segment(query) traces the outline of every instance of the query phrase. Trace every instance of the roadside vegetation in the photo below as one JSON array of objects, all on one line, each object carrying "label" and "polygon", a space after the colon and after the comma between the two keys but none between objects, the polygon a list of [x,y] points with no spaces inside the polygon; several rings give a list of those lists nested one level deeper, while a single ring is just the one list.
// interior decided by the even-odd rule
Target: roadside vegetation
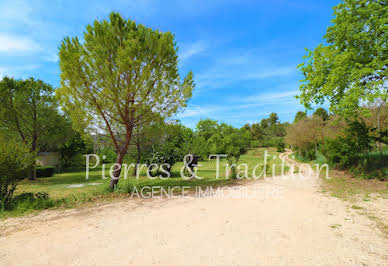
[{"label": "roadside vegetation", "polygon": [[[298,112],[293,123],[288,127],[285,141],[296,153],[297,158],[307,161],[316,161],[320,163],[328,163],[332,169],[342,171],[343,175],[326,182],[327,187],[333,189],[334,194],[342,194],[339,190],[348,193],[360,187],[370,187],[366,184],[377,183],[379,188],[387,189],[386,184],[388,177],[388,158],[387,151],[388,139],[387,78],[388,74],[387,59],[387,49],[388,33],[386,29],[388,10],[388,6],[380,1],[361,1],[347,0],[334,7],[334,17],[324,36],[324,42],[312,50],[308,49],[303,61],[299,66],[304,78],[301,82],[298,98],[309,112],[313,106],[326,104],[330,106],[329,112],[321,108],[317,109],[311,116],[304,112]],[[345,178],[349,173],[353,177],[363,180]]]},{"label": "roadside vegetation", "polygon": [[[343,119],[333,115],[327,115],[325,120],[320,117],[316,113],[311,116],[306,116],[298,121],[297,117],[287,130],[287,134],[285,138],[285,142],[294,149],[293,157],[298,161],[306,163],[323,165],[328,164],[331,169],[329,175],[330,179],[322,178],[322,187],[323,191],[328,192],[333,196],[348,200],[353,198],[366,197],[373,194],[379,195],[385,198],[388,196],[388,146],[379,140],[384,140],[372,125],[376,125],[376,116],[372,116],[375,110],[371,107],[371,116],[361,116],[360,120],[348,122]],[[386,115],[387,109],[380,110],[380,123],[387,129],[387,124]]]},{"label": "roadside vegetation", "polygon": [[[191,179],[185,180],[180,177],[180,172],[183,166],[183,162],[177,162],[174,166],[171,172],[171,178],[166,179],[158,177],[152,179],[148,177],[145,168],[140,174],[138,180],[135,175],[130,175],[127,179],[123,179],[117,189],[112,193],[109,188],[110,178],[102,178],[103,171],[101,166],[91,169],[89,173],[89,179],[85,180],[85,168],[83,167],[68,169],[63,173],[58,173],[51,177],[38,178],[37,180],[33,180],[25,179],[20,181],[14,194],[13,200],[6,210],[0,213],[1,218],[22,215],[50,208],[67,208],[80,206],[89,203],[122,199],[130,199],[134,188],[140,191],[144,187],[162,187],[167,190],[170,187],[182,187],[186,186],[188,191],[192,191],[197,187],[207,187],[230,186],[252,181],[252,171],[257,164],[263,164],[265,151],[267,150],[268,158],[266,168],[266,176],[270,178],[273,174],[280,175],[281,171],[281,161],[279,158],[279,153],[273,148],[268,149],[262,148],[257,149],[248,149],[246,153],[241,155],[240,162],[248,164],[248,177],[240,180],[232,178],[226,178],[228,161],[225,159],[220,160],[220,177],[216,179],[216,160],[200,160],[197,175],[204,179]],[[105,177],[109,176],[109,167],[113,164],[109,163],[105,167]],[[263,167],[257,167],[256,177],[263,171]],[[276,165],[275,169],[275,173],[273,173],[273,165]],[[174,192],[180,193],[179,188]],[[288,167],[284,169],[287,171]]]}]

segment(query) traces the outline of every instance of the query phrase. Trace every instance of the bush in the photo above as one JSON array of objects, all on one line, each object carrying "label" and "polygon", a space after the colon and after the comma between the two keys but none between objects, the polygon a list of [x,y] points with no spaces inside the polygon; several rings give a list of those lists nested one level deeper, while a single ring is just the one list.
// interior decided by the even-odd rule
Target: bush
[{"label": "bush", "polygon": [[55,167],[53,166],[49,166],[41,167],[43,166],[38,166],[36,169],[36,177],[50,177],[54,175],[55,171]]},{"label": "bush", "polygon": [[283,141],[279,141],[276,145],[277,152],[284,152],[285,150],[285,145]]},{"label": "bush", "polygon": [[258,148],[260,144],[260,141],[256,140],[252,140],[250,143],[250,148]]},{"label": "bush", "polygon": [[8,206],[12,199],[18,181],[25,178],[28,174],[28,170],[30,170],[35,160],[34,156],[30,152],[28,147],[19,141],[17,141],[14,139],[9,139],[0,134],[0,200],[1,210],[4,211]]},{"label": "bush", "polygon": [[65,168],[73,166],[82,166],[82,160],[79,160],[80,156],[82,157],[82,153],[83,154],[87,153],[88,147],[88,146],[84,139],[82,139],[81,135],[78,133],[74,133],[66,142],[62,143],[59,147],[59,151],[61,155],[61,165]]},{"label": "bush", "polygon": [[114,163],[116,161],[117,155],[114,149],[112,148],[103,148],[99,150],[98,155],[100,157],[101,163]]},{"label": "bush", "polygon": [[[170,143],[167,143],[163,145],[153,145],[146,161],[148,165],[155,164],[159,165],[160,166],[163,164],[168,164],[169,167],[165,166],[164,168],[167,172],[171,173],[171,169],[175,162],[180,160],[182,156],[179,151],[177,147],[174,147],[174,145]],[[149,174],[152,176],[156,176],[160,173],[159,169],[153,169],[157,171],[153,173],[152,172],[151,170]]]},{"label": "bush", "polygon": [[335,138],[337,139],[327,140],[322,146],[322,152],[328,160],[329,164],[335,167],[345,168],[353,165],[357,165],[358,159],[359,159],[358,152],[355,148],[355,145],[351,139],[340,137]]},{"label": "bush", "polygon": [[23,193],[18,195],[13,198],[9,205],[9,209],[14,210],[16,210],[20,212],[24,212],[28,210],[35,210],[46,209],[54,206],[55,202],[51,199],[49,197],[48,193],[44,192],[33,193],[29,192],[25,192]]},{"label": "bush", "polygon": [[315,149],[313,145],[308,145],[307,147],[299,148],[296,149],[296,154],[299,158],[300,160],[304,161],[308,161],[315,160],[316,158],[316,154]]}]

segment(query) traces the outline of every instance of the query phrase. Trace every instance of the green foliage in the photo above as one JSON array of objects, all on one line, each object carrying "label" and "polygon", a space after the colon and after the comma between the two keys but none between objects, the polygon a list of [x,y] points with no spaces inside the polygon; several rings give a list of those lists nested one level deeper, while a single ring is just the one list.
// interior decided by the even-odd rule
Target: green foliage
[{"label": "green foliage", "polygon": [[[84,34],[85,41],[81,43],[77,37],[72,38],[67,37],[62,41],[59,52],[61,75],[61,87],[57,89],[56,93],[63,108],[73,120],[75,129],[82,133],[86,130],[92,130],[97,128],[110,136],[117,155],[116,163],[121,165],[128,150],[134,129],[145,123],[153,120],[156,116],[163,117],[169,117],[186,105],[187,100],[191,97],[194,86],[193,75],[191,71],[182,79],[179,74],[178,67],[177,45],[171,32],[163,32],[138,24],[134,21],[123,19],[120,14],[113,12],[109,16],[109,20],[95,21],[92,25],[88,25]],[[114,173],[115,178],[120,176],[121,168],[117,167]],[[112,179],[111,188],[117,185],[118,179]]]},{"label": "green foliage", "polygon": [[327,157],[330,164],[334,166],[338,166],[343,168],[348,167],[355,163],[358,158],[358,152],[354,149],[356,145],[352,139],[341,137],[331,140],[327,140],[322,147],[322,151],[326,158]]},{"label": "green foliage", "polygon": [[345,0],[334,8],[334,18],[324,37],[327,44],[321,44],[305,56],[306,61],[299,66],[305,78],[300,88],[301,92],[300,99],[306,108],[310,108],[312,103],[322,104],[327,100],[331,103],[330,110],[343,115],[353,114],[364,103],[373,103],[379,98],[386,101],[387,97],[388,55],[388,32],[387,28],[388,18],[388,5],[386,1],[374,0],[370,1],[364,0]]},{"label": "green foliage", "polygon": [[[82,132],[93,124],[103,127],[111,137],[116,150],[121,157],[127,152],[132,130],[143,122],[152,120],[155,113],[164,116],[170,116],[186,103],[187,99],[191,97],[191,93],[194,83],[191,71],[182,81],[178,72],[178,64],[177,49],[173,34],[152,29],[130,20],[125,20],[117,13],[112,12],[109,16],[109,20],[95,21],[92,25],[88,25],[84,34],[85,42],[81,43],[77,37],[73,38],[66,37],[61,44],[59,53],[61,74],[61,87],[56,91],[61,104],[73,119],[75,128]],[[122,146],[120,142],[123,135],[125,137]]]},{"label": "green foliage", "polygon": [[115,150],[111,147],[106,147],[99,149],[98,154],[98,155],[100,158],[100,162],[103,163],[114,163],[116,160],[117,156]]},{"label": "green foliage", "polygon": [[19,138],[23,143],[30,145],[31,151],[44,150],[52,150],[56,148],[57,144],[66,138],[67,131],[70,127],[69,121],[58,113],[57,105],[54,96],[54,91],[52,87],[42,81],[31,78],[24,80],[16,80],[12,78],[5,77],[0,82],[0,98],[3,99],[0,109],[0,128],[9,135]]},{"label": "green foliage", "polygon": [[[162,167],[162,164],[167,164],[162,168],[164,169],[168,172],[170,173],[171,171],[172,166],[178,161],[182,159],[181,155],[178,148],[174,146],[174,144],[170,142],[169,142],[165,144],[160,144],[152,146],[151,152],[149,155],[147,162],[148,165],[155,164],[156,164],[160,167]],[[158,169],[150,169],[152,170],[156,170],[157,174],[159,174],[160,168],[156,168]]]},{"label": "green foliage", "polygon": [[285,150],[285,144],[282,139],[279,141],[278,142],[275,147],[276,147],[278,153],[279,152],[284,152]]},{"label": "green foliage", "polygon": [[302,111],[298,111],[295,116],[294,121],[294,123],[306,118],[307,118],[307,113]]},{"label": "green foliage", "polygon": [[370,136],[369,132],[370,130],[363,121],[361,122],[358,121],[348,122],[348,126],[345,131],[345,136],[340,136],[334,139],[328,140],[322,145],[322,151],[325,156],[332,165],[338,166],[344,168],[348,168],[354,165],[362,164],[361,156],[371,151],[373,147],[373,137]]},{"label": "green foliage", "polygon": [[36,169],[36,177],[50,177],[54,175],[55,171],[55,167],[53,166],[37,166]]},{"label": "green foliage", "polygon": [[268,118],[265,118],[260,121],[260,123],[253,123],[252,125],[246,124],[243,128],[247,129],[250,133],[254,142],[251,143],[253,147],[272,147],[276,146],[280,142],[281,142],[286,133],[286,128],[288,127],[288,123],[280,123],[278,119],[278,115],[275,113],[271,113]]},{"label": "green foliage", "polygon": [[0,200],[1,210],[4,211],[8,206],[12,199],[13,194],[16,188],[18,181],[25,178],[27,175],[27,171],[30,169],[34,162],[34,156],[30,152],[28,147],[20,142],[13,139],[6,138],[3,134],[0,134]]},{"label": "green foliage", "polygon": [[39,192],[35,193],[29,192],[25,192],[15,196],[10,203],[8,207],[8,211],[11,211],[19,213],[24,213],[33,210],[38,210],[47,209],[55,206],[55,201],[52,200],[46,192]]},{"label": "green foliage", "polygon": [[238,158],[241,154],[245,152],[245,149],[249,147],[251,139],[250,131],[245,128],[237,129],[231,126],[224,123],[219,124],[213,120],[208,119],[206,120],[201,120],[198,124],[196,133],[198,134],[195,136],[201,140],[197,142],[203,146],[197,148],[206,151],[205,156],[207,158],[209,154],[227,154],[228,156]]},{"label": "green foliage", "polygon": [[201,119],[197,124],[196,128],[197,130],[198,135],[203,137],[206,141],[208,139],[216,133],[217,133],[217,129],[219,126],[216,120],[208,119],[203,120]]},{"label": "green foliage", "polygon": [[320,107],[321,108],[317,108],[313,114],[314,116],[318,116],[319,117],[324,121],[325,121],[329,118],[329,114],[328,113],[324,108]]},{"label": "green foliage", "polygon": [[132,162],[134,161],[137,163],[144,162],[144,155],[150,152],[152,145],[162,143],[164,136],[168,127],[163,118],[155,114],[155,117],[150,121],[134,128],[132,135],[131,142],[126,159]]},{"label": "green foliage", "polygon": [[76,155],[79,155],[86,154],[88,150],[88,146],[87,143],[81,136],[78,132],[74,132],[72,136],[67,140],[60,145],[59,146],[59,151],[61,155],[62,166],[65,168],[72,166],[78,166],[82,165],[80,161],[79,160],[79,156]]},{"label": "green foliage", "polygon": [[171,167],[163,167],[166,171],[170,172],[174,164],[178,161],[183,161],[184,156],[187,154],[192,153],[192,148],[191,144],[193,136],[192,130],[181,125],[177,123],[172,123],[166,125],[163,132],[161,136],[162,142],[156,142],[146,154],[146,162],[149,164],[154,163],[160,165],[167,164]]}]

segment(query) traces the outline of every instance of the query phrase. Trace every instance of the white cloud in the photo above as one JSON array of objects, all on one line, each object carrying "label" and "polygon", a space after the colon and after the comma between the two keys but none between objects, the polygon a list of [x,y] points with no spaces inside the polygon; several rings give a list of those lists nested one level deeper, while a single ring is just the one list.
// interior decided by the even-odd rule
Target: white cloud
[{"label": "white cloud", "polygon": [[222,54],[222,56],[215,58],[208,68],[202,71],[196,75],[197,85],[200,90],[203,88],[207,90],[220,88],[234,84],[241,84],[241,82],[250,81],[256,81],[274,78],[278,78],[289,77],[297,73],[296,65],[290,64],[285,65],[283,61],[276,62],[269,56],[256,49],[249,50],[235,50],[231,52]]},{"label": "white cloud", "polygon": [[7,35],[3,34],[0,34],[0,52],[5,52],[9,53],[16,52],[21,52],[38,50],[39,49],[39,45],[30,39],[24,38],[25,37]]},{"label": "white cloud", "polygon": [[246,79],[262,79],[274,77],[285,76],[289,75],[296,72],[296,67],[294,66],[287,66],[285,67],[279,67],[268,69],[260,69],[257,71],[248,72],[244,77]]},{"label": "white cloud", "polygon": [[270,93],[264,93],[251,96],[248,97],[244,100],[247,102],[252,102],[260,100],[262,101],[275,100],[287,98],[289,99],[293,99],[294,96],[298,95],[299,91],[297,90],[293,90],[291,91],[286,91]]},{"label": "white cloud", "polygon": [[176,116],[178,119],[191,117],[195,117],[208,115],[220,110],[220,107],[216,106],[210,106],[204,107],[193,105],[192,105],[183,110],[183,112],[182,113],[178,113]]},{"label": "white cloud", "polygon": [[182,50],[179,55],[179,58],[181,61],[182,62],[194,56],[204,52],[205,50],[206,52],[207,47],[206,43],[203,41],[197,41],[189,45],[183,45]]},{"label": "white cloud", "polygon": [[57,54],[53,54],[51,55],[46,57],[46,61],[50,62],[54,62],[54,63],[59,61],[59,58]]}]

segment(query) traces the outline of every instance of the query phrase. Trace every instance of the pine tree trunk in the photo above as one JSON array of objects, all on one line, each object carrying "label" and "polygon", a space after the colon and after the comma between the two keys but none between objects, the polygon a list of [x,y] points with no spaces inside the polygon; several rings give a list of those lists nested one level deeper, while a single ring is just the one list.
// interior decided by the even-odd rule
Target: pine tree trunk
[{"label": "pine tree trunk", "polygon": [[119,152],[117,156],[116,163],[118,165],[120,165],[120,167],[116,167],[116,168],[113,173],[113,177],[110,182],[110,188],[113,189],[117,186],[121,172],[121,168],[124,156],[124,154],[123,152]]}]

